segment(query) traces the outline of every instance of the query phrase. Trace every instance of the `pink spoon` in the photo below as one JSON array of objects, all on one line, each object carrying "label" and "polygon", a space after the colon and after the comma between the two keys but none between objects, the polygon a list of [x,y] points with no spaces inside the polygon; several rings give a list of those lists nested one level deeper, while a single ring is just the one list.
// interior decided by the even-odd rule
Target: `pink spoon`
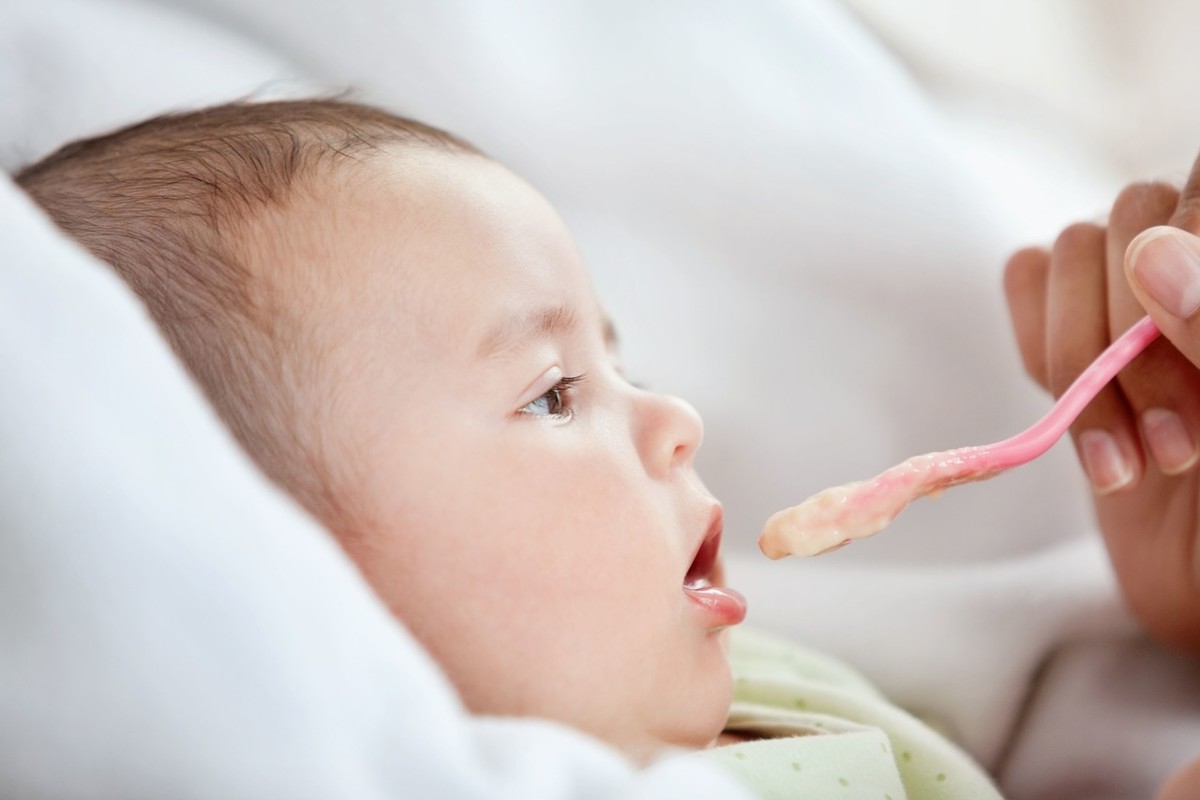
[{"label": "pink spoon", "polygon": [[759,539],[760,549],[773,560],[787,555],[810,556],[836,549],[854,540],[871,536],[886,527],[910,502],[926,495],[936,495],[950,486],[987,479],[1041,456],[1063,435],[1086,406],[1115,375],[1159,336],[1160,331],[1149,317],[1142,318],[1117,339],[1085,369],[1042,419],[1021,433],[997,443],[919,455],[889,469],[870,480],[829,488],[812,496],[799,505],[779,512],[769,519]]}]

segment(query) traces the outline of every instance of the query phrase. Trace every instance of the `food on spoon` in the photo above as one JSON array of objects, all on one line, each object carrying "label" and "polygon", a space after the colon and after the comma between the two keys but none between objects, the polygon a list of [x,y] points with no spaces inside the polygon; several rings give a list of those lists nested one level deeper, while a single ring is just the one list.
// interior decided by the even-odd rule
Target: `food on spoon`
[{"label": "food on spoon", "polygon": [[776,513],[768,521],[759,539],[759,547],[768,558],[776,559],[791,555],[806,557],[837,549],[853,540],[865,538],[882,530],[912,501],[927,495],[936,495],[948,487],[993,477],[1019,462],[1002,463],[990,447],[968,447],[959,449],[915,456],[887,470],[871,480],[849,483],[819,492],[798,505]]}]

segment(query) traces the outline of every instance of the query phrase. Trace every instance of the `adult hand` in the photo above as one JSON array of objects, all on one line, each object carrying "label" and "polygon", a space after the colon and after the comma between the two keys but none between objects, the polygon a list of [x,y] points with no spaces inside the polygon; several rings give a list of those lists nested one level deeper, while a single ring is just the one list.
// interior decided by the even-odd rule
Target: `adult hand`
[{"label": "adult hand", "polygon": [[1182,191],[1158,182],[1128,186],[1113,204],[1107,226],[1080,222],[1062,231],[1051,249],[1029,248],[1012,255],[1005,270],[1005,291],[1024,366],[1035,380],[1057,398],[1083,369],[1115,338],[1148,312],[1164,333],[1091,403],[1070,429],[1075,448],[1093,489],[1097,517],[1120,584],[1130,608],[1152,635],[1169,646],[1200,656],[1200,468],[1200,277],[1200,200],[1200,165],[1198,161]]},{"label": "adult hand", "polygon": [[1200,757],[1198,757],[1174,774],[1161,789],[1157,800],[1193,800],[1200,797]]}]

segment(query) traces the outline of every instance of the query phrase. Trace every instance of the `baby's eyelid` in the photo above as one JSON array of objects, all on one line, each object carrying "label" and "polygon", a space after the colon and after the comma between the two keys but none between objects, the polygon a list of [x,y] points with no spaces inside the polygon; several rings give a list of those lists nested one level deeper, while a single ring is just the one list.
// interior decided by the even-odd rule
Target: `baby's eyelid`
[{"label": "baby's eyelid", "polygon": [[522,395],[525,399],[519,408],[524,408],[542,398],[555,387],[559,385],[564,376],[564,372],[561,367],[556,366],[547,370],[523,391]]}]

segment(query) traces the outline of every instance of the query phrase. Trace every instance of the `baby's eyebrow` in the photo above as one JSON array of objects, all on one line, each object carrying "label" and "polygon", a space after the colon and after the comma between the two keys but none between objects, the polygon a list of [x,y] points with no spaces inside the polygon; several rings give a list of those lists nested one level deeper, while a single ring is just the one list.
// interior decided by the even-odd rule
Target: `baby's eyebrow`
[{"label": "baby's eyebrow", "polygon": [[500,354],[518,349],[530,341],[571,332],[577,327],[577,319],[574,309],[559,305],[541,309],[507,318],[493,328],[481,339],[478,351],[478,359],[485,360],[496,357]]}]

